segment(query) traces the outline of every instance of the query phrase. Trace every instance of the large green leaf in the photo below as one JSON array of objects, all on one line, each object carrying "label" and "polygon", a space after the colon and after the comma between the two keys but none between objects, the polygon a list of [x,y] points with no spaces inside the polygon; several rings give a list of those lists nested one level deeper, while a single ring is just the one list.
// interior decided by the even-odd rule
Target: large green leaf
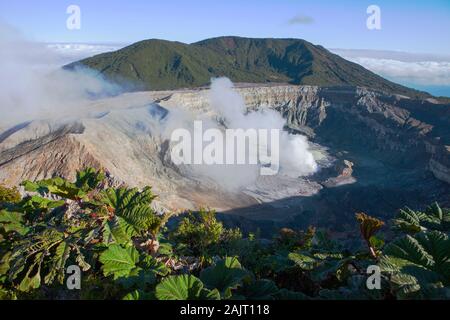
[{"label": "large green leaf", "polygon": [[303,270],[309,271],[314,269],[317,266],[318,262],[316,259],[310,256],[304,254],[298,253],[290,253],[288,256],[290,260],[294,261],[296,265],[300,267]]},{"label": "large green leaf", "polygon": [[41,282],[40,267],[36,267],[39,263],[38,264],[39,259],[43,256],[42,255],[41,253],[36,255],[35,261],[30,267],[22,280],[19,285],[18,290],[24,292],[30,292],[31,290],[39,288],[41,284]]},{"label": "large green leaf", "polygon": [[25,235],[29,230],[29,228],[28,227],[24,225],[23,216],[23,214],[16,212],[12,212],[4,210],[0,211],[0,227],[4,227],[2,228],[7,232],[12,232],[10,231],[16,232],[21,235]]},{"label": "large green leaf", "polygon": [[133,227],[128,224],[125,220],[118,216],[114,216],[113,218],[105,221],[103,229],[103,242],[107,245],[113,243],[125,245],[131,243],[132,237],[136,235]]},{"label": "large green leaf", "polygon": [[124,296],[122,300],[134,300],[132,301],[141,300],[152,300],[153,296],[151,293],[148,293],[142,290],[135,290],[131,292]]},{"label": "large green leaf", "polygon": [[48,199],[37,195],[32,196],[24,199],[21,204],[21,207],[26,210],[39,210],[44,211],[49,209],[53,209],[64,205],[65,204],[65,200],[59,200],[57,201]]},{"label": "large green leaf", "polygon": [[86,192],[79,188],[73,183],[59,177],[57,177],[52,179],[44,180],[36,182],[26,181],[22,184],[25,188],[26,191],[33,192],[37,192],[42,195],[51,194],[59,196],[63,198],[75,200],[81,199],[86,196]]},{"label": "large green leaf", "polygon": [[117,283],[121,284],[124,288],[129,289],[133,288],[144,289],[148,286],[152,285],[156,283],[156,275],[154,272],[145,270],[138,268],[136,268],[131,271],[129,275],[122,277],[117,279]]},{"label": "large green leaf", "polygon": [[219,290],[222,294],[229,290],[237,288],[241,284],[243,279],[248,275],[248,272],[242,268],[237,258],[233,257],[227,257],[226,259],[218,261],[215,265],[210,267],[203,270],[200,275],[200,279],[204,282],[205,286],[210,289],[215,289]]},{"label": "large green leaf", "polygon": [[155,258],[150,255],[144,255],[139,264],[146,270],[148,270],[152,272],[156,275],[163,276],[167,276],[170,272],[171,271],[169,267],[164,264],[163,262],[159,261]]},{"label": "large green leaf", "polygon": [[384,253],[401,259],[407,260],[415,264],[421,265],[426,267],[430,267],[434,265],[433,256],[429,253],[426,250],[419,242],[416,238],[407,235],[389,244],[385,249]]},{"label": "large green leaf", "polygon": [[327,278],[328,275],[331,274],[336,275],[337,278],[342,281],[346,274],[345,270],[347,265],[351,261],[351,257],[344,258],[343,254],[335,253],[321,253],[311,254],[308,252],[295,252],[288,255],[289,259],[295,262],[298,267],[304,271],[308,271],[312,279],[319,282]]},{"label": "large green leaf", "polygon": [[34,289],[36,289],[40,287],[41,281],[40,272],[36,272],[34,276],[27,274],[26,275],[22,280],[18,288],[19,290],[24,292],[28,292]]},{"label": "large green leaf", "polygon": [[79,188],[86,192],[96,188],[105,178],[105,176],[103,172],[102,171],[98,171],[92,168],[86,168],[88,169],[78,172],[77,175],[75,185]]},{"label": "large green leaf", "polygon": [[289,252],[285,251],[281,251],[269,256],[264,257],[261,262],[261,269],[265,270],[266,269],[276,273],[280,273],[296,266],[296,264],[289,257]]},{"label": "large green leaf", "polygon": [[115,280],[121,277],[129,276],[135,267],[136,269],[136,264],[139,260],[139,254],[137,250],[133,247],[129,247],[123,248],[121,245],[113,244],[106,250],[101,254],[99,260],[103,265],[102,269],[105,276],[113,275]]},{"label": "large green leaf", "polygon": [[65,241],[62,241],[56,248],[55,252],[52,256],[52,265],[50,271],[44,279],[46,284],[52,283],[56,276],[61,284],[62,284],[64,280],[65,274],[65,265],[68,258],[69,258],[71,249],[69,244]]},{"label": "large green leaf", "polygon": [[275,299],[280,300],[309,300],[310,298],[306,295],[301,292],[297,292],[285,289],[281,289],[274,295]]},{"label": "large green leaf", "polygon": [[271,300],[275,298],[279,291],[277,287],[273,281],[265,279],[254,281],[244,287],[242,294],[249,300]]},{"label": "large green leaf", "polygon": [[437,231],[419,233],[414,236],[407,235],[394,241],[385,247],[384,256],[381,256],[379,264],[383,272],[390,275],[390,280],[398,294],[401,298],[416,296],[423,293],[419,292],[432,284],[437,285],[443,284],[447,287],[450,283],[450,242],[447,234]]},{"label": "large green leaf", "polygon": [[161,283],[157,285],[155,293],[156,297],[160,300],[194,300],[200,298],[203,290],[203,283],[199,279],[194,276],[190,275],[180,275],[178,276],[171,276],[164,279]]},{"label": "large green leaf", "polygon": [[5,289],[0,286],[0,301],[5,300],[17,300],[17,296],[15,292],[14,291]]},{"label": "large green leaf", "polygon": [[150,204],[155,198],[151,190],[152,189],[148,187],[141,191],[141,192],[136,188],[129,189],[125,188],[121,188],[115,189],[111,188],[107,189],[102,192],[102,201],[112,207],[117,211],[123,211],[129,208],[133,207],[137,205]]},{"label": "large green leaf", "polygon": [[354,275],[348,278],[344,286],[338,288],[328,289],[323,289],[319,291],[319,297],[323,299],[330,300],[377,300],[382,299],[384,293],[380,290],[368,290],[366,282],[368,278],[364,275]]}]

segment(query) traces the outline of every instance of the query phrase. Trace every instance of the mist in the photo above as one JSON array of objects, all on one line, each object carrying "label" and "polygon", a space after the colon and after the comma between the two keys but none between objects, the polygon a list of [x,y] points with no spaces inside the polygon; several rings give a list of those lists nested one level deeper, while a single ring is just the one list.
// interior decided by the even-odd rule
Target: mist
[{"label": "mist", "polygon": [[[72,71],[61,69],[60,58],[54,50],[48,49],[45,45],[27,40],[14,28],[0,23],[0,81],[3,85],[0,89],[0,129],[3,131],[20,124],[35,120],[58,123],[76,121],[90,116],[92,99],[119,94],[123,91],[117,86],[107,82],[93,71],[86,69],[79,69]],[[299,135],[293,135],[283,130],[286,122],[278,112],[269,108],[249,112],[241,95],[235,90],[232,82],[226,78],[212,79],[210,90],[206,94],[213,116],[209,114],[193,114],[181,106],[171,108],[163,120],[148,125],[152,127],[152,135],[159,135],[165,140],[169,139],[171,132],[178,128],[191,129],[195,120],[202,120],[204,129],[215,128],[222,130],[229,129],[280,129],[279,159],[279,175],[296,178],[314,173],[318,166],[310,150],[306,137]],[[224,188],[235,191],[255,185],[260,177],[260,165],[185,165],[186,174],[198,177],[199,181],[211,181]],[[123,108],[116,112],[132,112],[125,106],[133,103],[132,96],[126,98]],[[268,144],[269,155],[272,147]]]},{"label": "mist", "polygon": [[0,91],[0,127],[4,128],[28,121],[43,119],[65,120],[78,117],[83,111],[82,107],[94,97],[115,94],[121,91],[117,86],[107,83],[92,71],[85,69],[70,71],[63,70],[60,65],[60,57],[53,51],[48,49],[45,45],[27,40],[16,29],[0,22],[0,70],[0,81],[2,85]]}]

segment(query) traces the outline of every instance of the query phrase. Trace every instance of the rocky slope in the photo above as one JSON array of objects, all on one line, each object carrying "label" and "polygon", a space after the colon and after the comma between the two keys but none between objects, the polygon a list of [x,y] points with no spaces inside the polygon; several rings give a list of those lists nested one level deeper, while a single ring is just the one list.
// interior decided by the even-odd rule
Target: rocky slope
[{"label": "rocky slope", "polygon": [[316,175],[301,178],[281,177],[262,177],[254,184],[238,191],[225,190],[220,184],[200,176],[188,168],[175,166],[170,160],[168,137],[161,129],[168,114],[180,109],[194,115],[206,115],[213,119],[215,114],[210,109],[207,90],[196,90],[141,92],[95,101],[83,109],[88,111],[77,115],[76,120],[40,120],[0,129],[0,184],[15,185],[25,179],[35,180],[58,175],[72,179],[77,169],[89,166],[104,168],[117,183],[125,183],[132,186],[152,185],[159,196],[159,206],[171,209],[191,209],[206,205],[240,217],[236,223],[247,226],[247,219],[256,220],[263,224],[286,223],[296,226],[303,226],[310,223],[321,225],[333,224],[345,226],[355,212],[361,210],[379,216],[387,216],[403,205],[414,207],[434,201],[450,204],[450,106],[431,100],[414,100],[403,96],[391,95],[356,87],[326,87],[282,85],[258,86],[242,84],[235,89],[244,97],[248,109],[273,108],[287,119],[287,130],[309,136],[321,169]]}]

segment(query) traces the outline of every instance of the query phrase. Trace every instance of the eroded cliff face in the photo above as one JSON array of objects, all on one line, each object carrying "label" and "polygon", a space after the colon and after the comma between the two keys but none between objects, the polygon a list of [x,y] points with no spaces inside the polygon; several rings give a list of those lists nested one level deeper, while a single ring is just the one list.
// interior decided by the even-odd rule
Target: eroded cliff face
[{"label": "eroded cliff face", "polygon": [[[360,154],[372,157],[387,164],[413,170],[423,167],[428,168],[437,178],[449,184],[450,180],[449,170],[450,148],[450,105],[440,105],[429,101],[413,100],[399,96],[390,96],[360,88],[346,88],[284,87],[282,88],[271,88],[263,93],[255,89],[248,93],[243,93],[248,104],[254,106],[270,105],[276,108],[287,118],[289,128],[309,135],[313,140],[336,149],[347,150],[356,154]],[[270,91],[277,91],[272,95]]]},{"label": "eroded cliff face", "polygon": [[0,129],[0,183],[15,185],[26,179],[34,180],[60,176],[73,179],[76,171],[88,166],[103,168],[119,183],[135,186],[151,185],[159,196],[159,204],[166,209],[190,209],[207,206],[253,219],[279,220],[301,225],[308,223],[326,224],[344,222],[357,210],[364,210],[377,215],[388,215],[404,205],[414,206],[437,200],[449,205],[450,162],[450,106],[429,101],[413,100],[399,96],[393,96],[355,87],[323,88],[308,86],[264,86],[240,85],[235,89],[243,96],[249,110],[272,107],[286,118],[286,129],[292,132],[307,135],[312,143],[329,148],[320,152],[327,162],[317,174],[308,177],[273,179],[261,178],[252,187],[238,192],[226,190],[216,183],[202,178],[185,168],[176,166],[170,161],[168,136],[161,134],[161,120],[176,108],[197,115],[215,119],[215,114],[209,105],[208,90],[165,91],[132,93],[93,102],[72,120],[40,120]]},{"label": "eroded cliff face", "polygon": [[[440,180],[449,183],[450,135],[450,105],[439,104],[430,100],[412,100],[407,97],[380,93],[361,88],[350,87],[322,88],[311,86],[268,86],[236,88],[244,98],[248,109],[273,108],[279,111],[287,120],[288,129],[305,134],[313,140],[330,146],[336,149],[345,149],[375,157],[389,164],[411,168],[426,167]],[[172,106],[181,105],[197,112],[209,112],[208,106],[207,91],[188,91],[174,93],[166,92],[161,95],[167,95],[166,100],[159,103],[164,106]]]}]

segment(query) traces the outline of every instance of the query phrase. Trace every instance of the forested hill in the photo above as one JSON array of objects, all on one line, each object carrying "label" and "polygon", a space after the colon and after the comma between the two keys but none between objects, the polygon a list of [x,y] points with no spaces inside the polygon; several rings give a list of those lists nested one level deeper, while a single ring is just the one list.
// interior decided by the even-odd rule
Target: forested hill
[{"label": "forested hill", "polygon": [[139,42],[114,52],[102,54],[65,66],[66,69],[73,69],[79,66],[86,66],[98,71],[108,79],[136,90],[163,90],[198,87],[207,85],[212,77],[227,76],[234,82],[255,83],[284,83],[325,86],[359,86],[412,97],[427,98],[428,94],[411,89],[389,81],[379,76],[357,64],[348,61],[332,53],[324,48],[299,39],[258,39],[234,37],[221,37],[206,40],[191,44],[152,39]]}]

